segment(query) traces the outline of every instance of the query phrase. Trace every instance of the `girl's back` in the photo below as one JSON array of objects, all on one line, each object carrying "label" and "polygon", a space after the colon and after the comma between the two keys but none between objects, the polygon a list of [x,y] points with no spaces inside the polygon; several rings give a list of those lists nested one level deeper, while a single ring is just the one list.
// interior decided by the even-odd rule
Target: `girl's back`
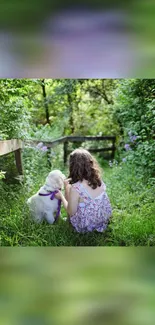
[{"label": "girl's back", "polygon": [[99,232],[101,232],[105,230],[112,212],[110,203],[108,197],[106,193],[106,187],[104,183],[102,182],[101,186],[99,186],[95,189],[88,185],[88,183],[85,179],[81,182],[79,181],[72,185],[73,188],[78,192],[79,196],[79,202],[78,207],[76,212],[70,219],[71,223],[75,229],[79,232],[86,232],[95,230]]},{"label": "girl's back", "polygon": [[83,180],[81,183],[81,184],[83,187],[87,192],[90,196],[91,197],[95,199],[95,198],[105,191],[106,187],[102,182],[103,186],[98,186],[98,187],[94,189],[90,186],[89,187],[88,182],[87,180]]}]

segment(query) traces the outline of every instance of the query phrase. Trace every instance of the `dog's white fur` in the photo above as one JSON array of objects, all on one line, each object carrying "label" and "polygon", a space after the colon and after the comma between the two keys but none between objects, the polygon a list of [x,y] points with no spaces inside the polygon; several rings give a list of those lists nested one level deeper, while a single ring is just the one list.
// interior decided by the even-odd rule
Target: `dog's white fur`
[{"label": "dog's white fur", "polygon": [[30,198],[29,198],[27,202],[29,206],[31,213],[32,216],[35,221],[39,223],[44,219],[46,219],[48,223],[53,224],[55,220],[55,215],[54,215],[57,210],[58,206],[58,201],[55,197],[52,201],[49,196],[39,196],[39,193],[44,194],[48,194],[48,192],[51,192],[59,189],[63,189],[65,176],[61,171],[57,170],[53,170],[53,171],[49,173],[48,177],[46,179],[45,185],[41,187],[37,193]]}]

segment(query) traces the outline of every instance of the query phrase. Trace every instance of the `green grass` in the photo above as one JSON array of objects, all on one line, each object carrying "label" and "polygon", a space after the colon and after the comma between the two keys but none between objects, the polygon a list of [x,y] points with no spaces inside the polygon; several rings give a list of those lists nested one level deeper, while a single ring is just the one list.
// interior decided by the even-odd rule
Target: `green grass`
[{"label": "green grass", "polygon": [[26,202],[27,198],[33,193],[37,191],[39,186],[44,182],[44,177],[40,175],[40,179],[35,183],[31,193],[27,193],[27,190],[22,186],[18,184],[4,186],[0,209],[0,245],[3,246],[151,246],[155,245],[155,212],[154,191],[152,187],[142,182],[142,178],[138,176],[135,170],[125,165],[111,168],[107,166],[103,166],[104,171],[103,178],[107,186],[107,192],[110,198],[113,210],[112,218],[106,232],[102,233],[93,232],[95,233],[80,234],[76,233],[69,224],[62,219],[67,215],[62,209],[62,218],[58,224],[50,225],[45,222],[41,224],[36,224],[31,220]]}]

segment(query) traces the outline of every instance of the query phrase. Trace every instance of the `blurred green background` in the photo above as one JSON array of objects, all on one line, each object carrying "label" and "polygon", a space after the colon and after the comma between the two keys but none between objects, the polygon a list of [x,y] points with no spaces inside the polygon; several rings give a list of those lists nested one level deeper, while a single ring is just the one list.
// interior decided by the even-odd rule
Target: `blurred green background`
[{"label": "blurred green background", "polygon": [[131,0],[129,4],[121,0],[96,0],[95,2],[92,0],[79,0],[78,2],[74,2],[74,4],[72,0],[66,0],[65,2],[62,0],[29,0],[25,1],[15,0],[8,0],[10,1],[1,0],[0,11],[0,26],[4,27],[8,27],[17,28],[27,30],[32,29],[41,25],[44,20],[49,16],[49,14],[53,15],[58,12],[65,9],[72,8],[76,10],[80,8],[84,9],[89,8],[92,10],[110,8],[116,7],[126,8],[130,8],[134,0]]},{"label": "blurred green background", "polygon": [[[75,11],[79,9],[81,13],[85,11],[103,12],[110,11],[115,20],[115,15],[119,11],[122,16],[120,20],[120,28],[114,39],[108,36],[108,40],[112,42],[113,46],[112,50],[108,47],[106,39],[104,41],[104,53],[108,52],[109,59],[113,51],[116,53],[112,66],[117,67],[117,49],[122,46],[119,53],[119,58],[126,50],[126,64],[129,68],[129,71],[124,68],[123,61],[121,67],[117,70],[114,76],[111,70],[107,77],[125,77],[154,78],[155,72],[154,62],[155,58],[155,43],[154,39],[155,25],[155,2],[152,0],[137,0],[128,2],[120,0],[99,0],[93,1],[91,0],[74,2],[70,0],[63,1],[61,0],[38,0],[28,1],[11,0],[7,1],[1,0],[0,9],[0,34],[1,48],[0,57],[1,61],[6,61],[5,66],[1,66],[1,77],[32,77],[34,76],[55,77],[54,67],[57,66],[57,70],[61,69],[57,73],[57,78],[63,77],[68,78],[69,64],[65,71],[65,62],[59,68],[60,62],[56,60],[60,59],[62,50],[57,47],[51,39],[53,36],[53,28],[57,19],[57,14],[62,13],[67,9]],[[65,53],[65,42],[69,56],[75,47],[65,40],[62,44]],[[119,34],[125,34],[125,38],[121,39],[121,44],[119,44]],[[98,69],[94,78],[100,77]],[[99,54],[102,47],[102,38],[100,44],[101,48],[97,49]],[[79,53],[83,48],[80,42],[79,49]],[[106,69],[100,68],[104,75]],[[72,77],[81,77],[76,75],[72,73]],[[33,74],[30,73],[33,66]],[[106,59],[106,55],[104,55],[104,62]],[[48,74],[50,69],[51,75]],[[78,24],[80,25],[80,19]]]},{"label": "blurred green background", "polygon": [[154,257],[155,253],[155,249],[139,248],[131,248],[127,249],[117,248],[34,248],[0,248],[0,255],[1,262],[0,267],[0,324],[11,325],[46,325],[50,324],[69,325],[87,324],[126,325],[155,325],[155,277],[154,279],[155,268]]}]

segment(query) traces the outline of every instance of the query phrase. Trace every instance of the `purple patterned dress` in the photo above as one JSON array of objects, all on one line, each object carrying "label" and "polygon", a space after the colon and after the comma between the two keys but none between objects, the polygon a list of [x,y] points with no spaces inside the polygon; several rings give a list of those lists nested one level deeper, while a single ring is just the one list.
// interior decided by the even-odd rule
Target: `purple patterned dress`
[{"label": "purple patterned dress", "polygon": [[103,232],[106,228],[110,217],[111,216],[112,210],[109,199],[106,193],[106,187],[104,183],[102,182],[101,188],[103,188],[103,192],[98,196],[94,199],[90,195],[86,189],[80,181],[76,183],[71,186],[77,191],[84,202],[80,202],[78,205],[77,211],[74,215],[70,217],[70,221],[75,230],[80,233],[91,232],[95,230],[99,232]]}]

